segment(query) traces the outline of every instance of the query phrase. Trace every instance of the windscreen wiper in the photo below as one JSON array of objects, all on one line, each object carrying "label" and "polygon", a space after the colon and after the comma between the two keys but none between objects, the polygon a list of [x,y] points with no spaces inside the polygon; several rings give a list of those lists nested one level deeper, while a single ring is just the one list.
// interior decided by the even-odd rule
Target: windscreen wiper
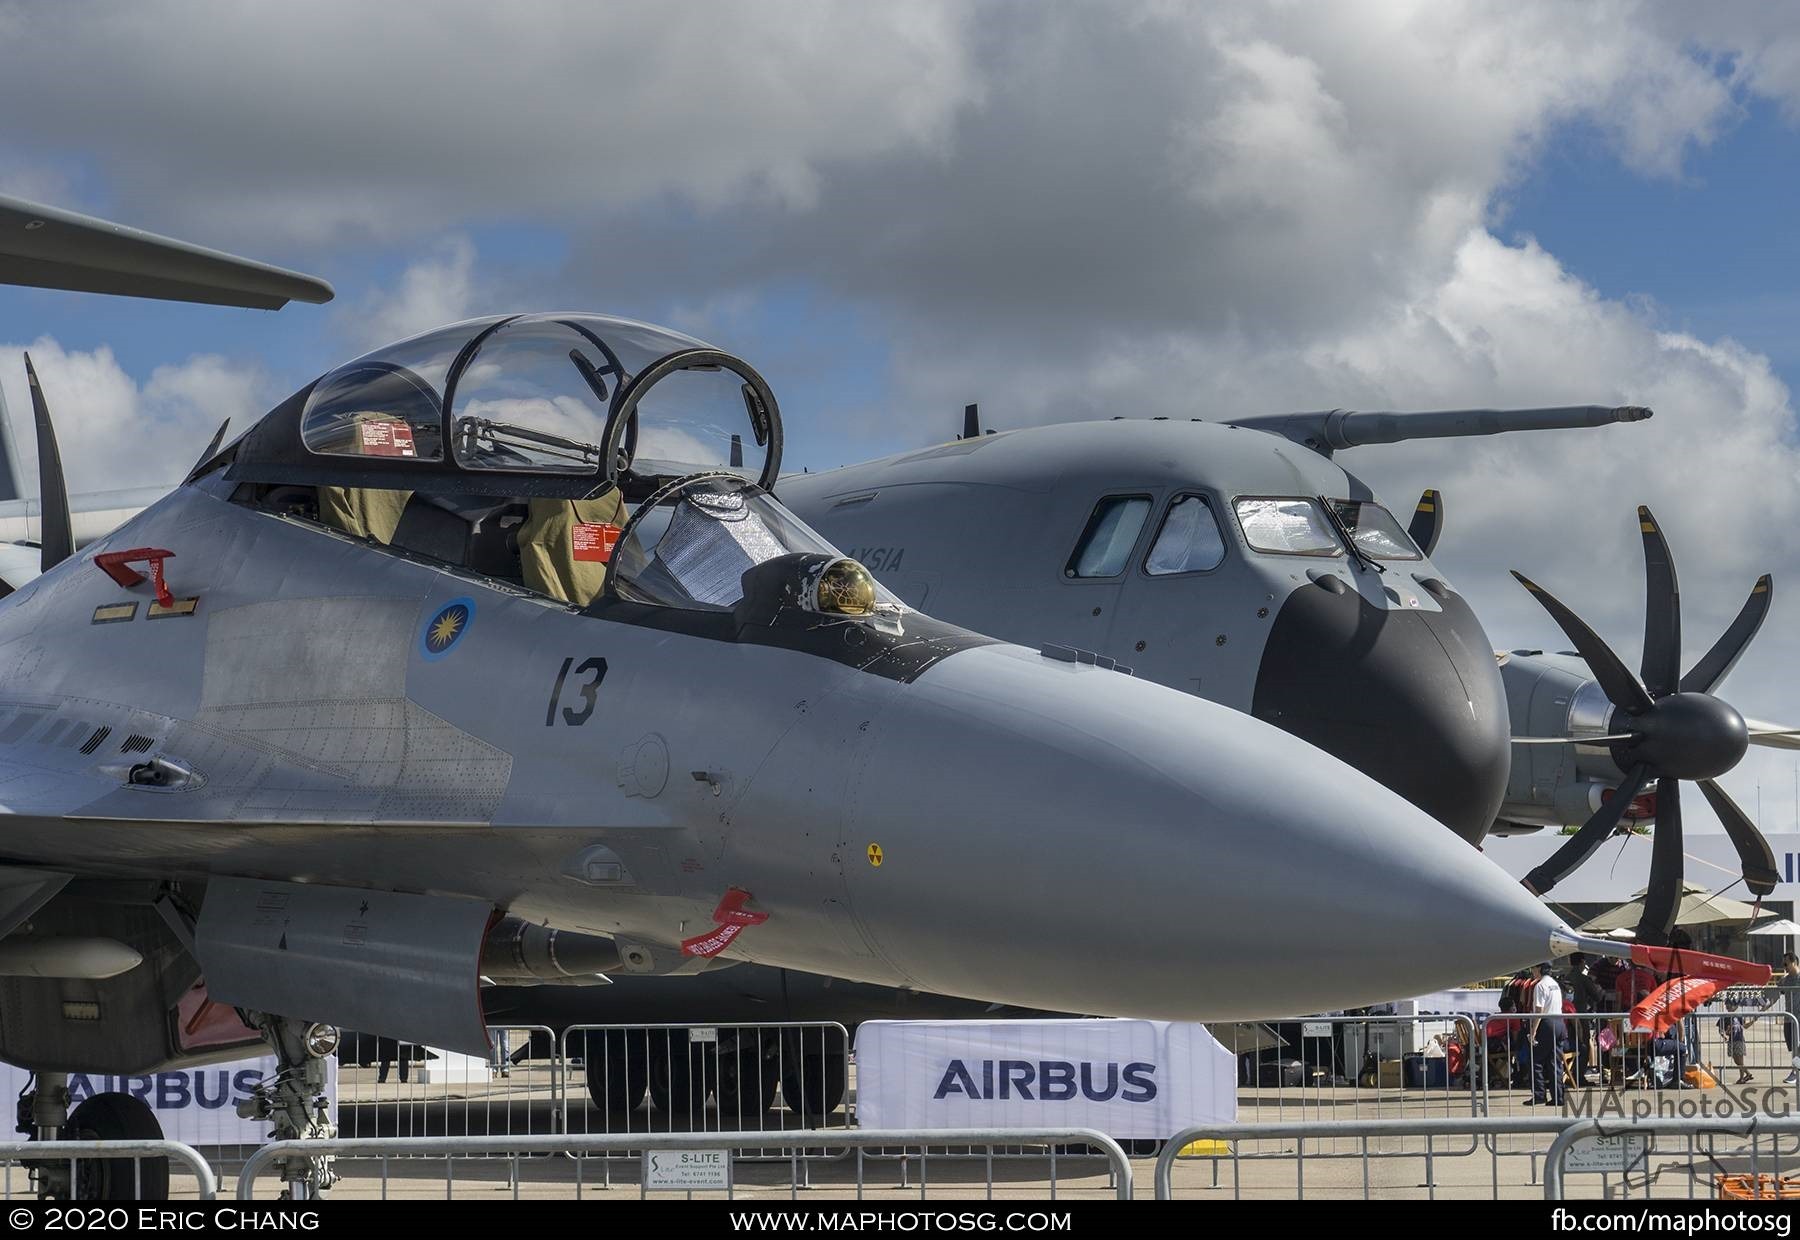
[{"label": "windscreen wiper", "polygon": [[1337,530],[1349,553],[1355,560],[1366,568],[1384,575],[1387,569],[1359,545],[1353,531],[1340,514],[1334,501],[1319,495],[1318,501],[1329,519]]},{"label": "windscreen wiper", "polygon": [[527,447],[539,453],[587,465],[598,465],[604,450],[596,445],[507,423],[464,415],[456,421],[456,433],[465,445],[472,447],[510,448]]}]

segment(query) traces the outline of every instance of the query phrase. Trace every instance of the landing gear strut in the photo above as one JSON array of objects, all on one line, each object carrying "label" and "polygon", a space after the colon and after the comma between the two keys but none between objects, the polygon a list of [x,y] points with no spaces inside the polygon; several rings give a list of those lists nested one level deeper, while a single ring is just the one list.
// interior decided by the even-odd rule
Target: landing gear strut
[{"label": "landing gear strut", "polygon": [[[259,1030],[276,1054],[279,1069],[238,1106],[240,1117],[273,1123],[272,1140],[328,1139],[336,1135],[327,1096],[327,1060],[337,1049],[340,1034],[336,1027],[255,1012],[244,1012],[244,1017]],[[323,1196],[338,1179],[330,1156],[299,1156],[282,1160],[278,1166],[288,1186],[285,1197],[299,1201]]]}]

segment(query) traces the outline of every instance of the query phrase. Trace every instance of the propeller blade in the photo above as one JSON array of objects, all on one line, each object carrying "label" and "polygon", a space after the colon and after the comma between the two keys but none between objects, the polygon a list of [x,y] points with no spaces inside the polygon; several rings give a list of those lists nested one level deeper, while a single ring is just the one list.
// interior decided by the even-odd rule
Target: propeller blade
[{"label": "propeller blade", "polygon": [[1789,749],[1800,749],[1800,729],[1762,721],[1747,720],[1750,744]]},{"label": "propeller blade", "polygon": [[1668,545],[1650,510],[1640,505],[1638,510],[1646,570],[1645,636],[1641,668],[1644,687],[1653,699],[1675,692],[1680,677],[1681,623],[1678,581]]},{"label": "propeller blade", "polygon": [[1679,908],[1683,885],[1683,842],[1678,779],[1659,781],[1656,825],[1653,832],[1649,882],[1644,900],[1644,910],[1635,934],[1636,942],[1656,946],[1667,946]]},{"label": "propeller blade", "polygon": [[1766,574],[1759,578],[1736,618],[1702,659],[1681,679],[1679,687],[1682,692],[1710,692],[1729,674],[1749,642],[1759,630],[1767,614],[1772,598],[1772,577]]},{"label": "propeller blade", "polygon": [[1519,745],[1576,744],[1597,744],[1635,740],[1636,735],[1629,733],[1600,735],[1591,737],[1511,737],[1511,743]]},{"label": "propeller blade", "polygon": [[1653,702],[1645,689],[1599,636],[1555,597],[1515,570],[1512,575],[1535,597],[1562,629],[1592,672],[1611,702],[1632,716],[1651,710]]},{"label": "propeller blade", "polygon": [[1723,826],[1738,854],[1745,883],[1749,890],[1758,897],[1770,895],[1780,879],[1769,844],[1757,826],[1714,780],[1699,780],[1699,787]]},{"label": "propeller blade", "polygon": [[1589,857],[1611,834],[1627,809],[1647,780],[1649,767],[1638,763],[1629,770],[1623,783],[1555,853],[1528,873],[1522,883],[1534,895],[1544,895]]},{"label": "propeller blade", "polygon": [[27,352],[24,358],[32,402],[37,441],[40,496],[40,569],[45,572],[72,556],[75,550],[68,495],[54,429],[37,374]]},{"label": "propeller blade", "polygon": [[197,461],[194,467],[196,471],[216,456],[223,442],[224,437],[230,424],[230,419],[228,416],[216,431],[206,448]]},{"label": "propeller blade", "polygon": [[1428,558],[1433,553],[1443,529],[1444,516],[1442,496],[1438,490],[1429,488],[1423,491],[1408,528],[1409,537]]}]

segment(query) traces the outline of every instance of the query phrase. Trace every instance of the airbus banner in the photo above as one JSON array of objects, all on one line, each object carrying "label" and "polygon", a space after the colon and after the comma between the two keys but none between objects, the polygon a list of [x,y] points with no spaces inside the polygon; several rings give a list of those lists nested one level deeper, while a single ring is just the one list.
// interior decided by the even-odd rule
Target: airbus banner
[{"label": "airbus banner", "polygon": [[869,1128],[1089,1127],[1119,1139],[1162,1139],[1193,1125],[1232,1122],[1236,1115],[1235,1058],[1200,1024],[1117,1019],[996,1021],[865,1021],[856,1034],[858,1123]]},{"label": "airbus banner", "polygon": [[[97,1092],[122,1092],[144,1100],[155,1112],[165,1138],[195,1146],[261,1145],[269,1138],[270,1122],[240,1119],[236,1108],[264,1079],[274,1074],[278,1065],[273,1055],[180,1070],[125,1076],[75,1072],[69,1074],[70,1111]],[[25,1069],[0,1063],[0,1089],[8,1099],[21,1095],[31,1074]],[[337,1087],[337,1061],[329,1061],[327,1094],[335,1118]]]}]

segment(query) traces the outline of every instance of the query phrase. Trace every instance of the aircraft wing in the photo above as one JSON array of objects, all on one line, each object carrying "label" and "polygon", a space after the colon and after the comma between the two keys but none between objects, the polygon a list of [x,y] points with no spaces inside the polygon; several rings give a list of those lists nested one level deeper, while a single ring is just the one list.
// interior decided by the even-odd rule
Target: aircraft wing
[{"label": "aircraft wing", "polygon": [[332,300],[335,290],[322,279],[83,215],[0,195],[0,283],[46,288],[276,310],[293,300],[317,304]]}]

